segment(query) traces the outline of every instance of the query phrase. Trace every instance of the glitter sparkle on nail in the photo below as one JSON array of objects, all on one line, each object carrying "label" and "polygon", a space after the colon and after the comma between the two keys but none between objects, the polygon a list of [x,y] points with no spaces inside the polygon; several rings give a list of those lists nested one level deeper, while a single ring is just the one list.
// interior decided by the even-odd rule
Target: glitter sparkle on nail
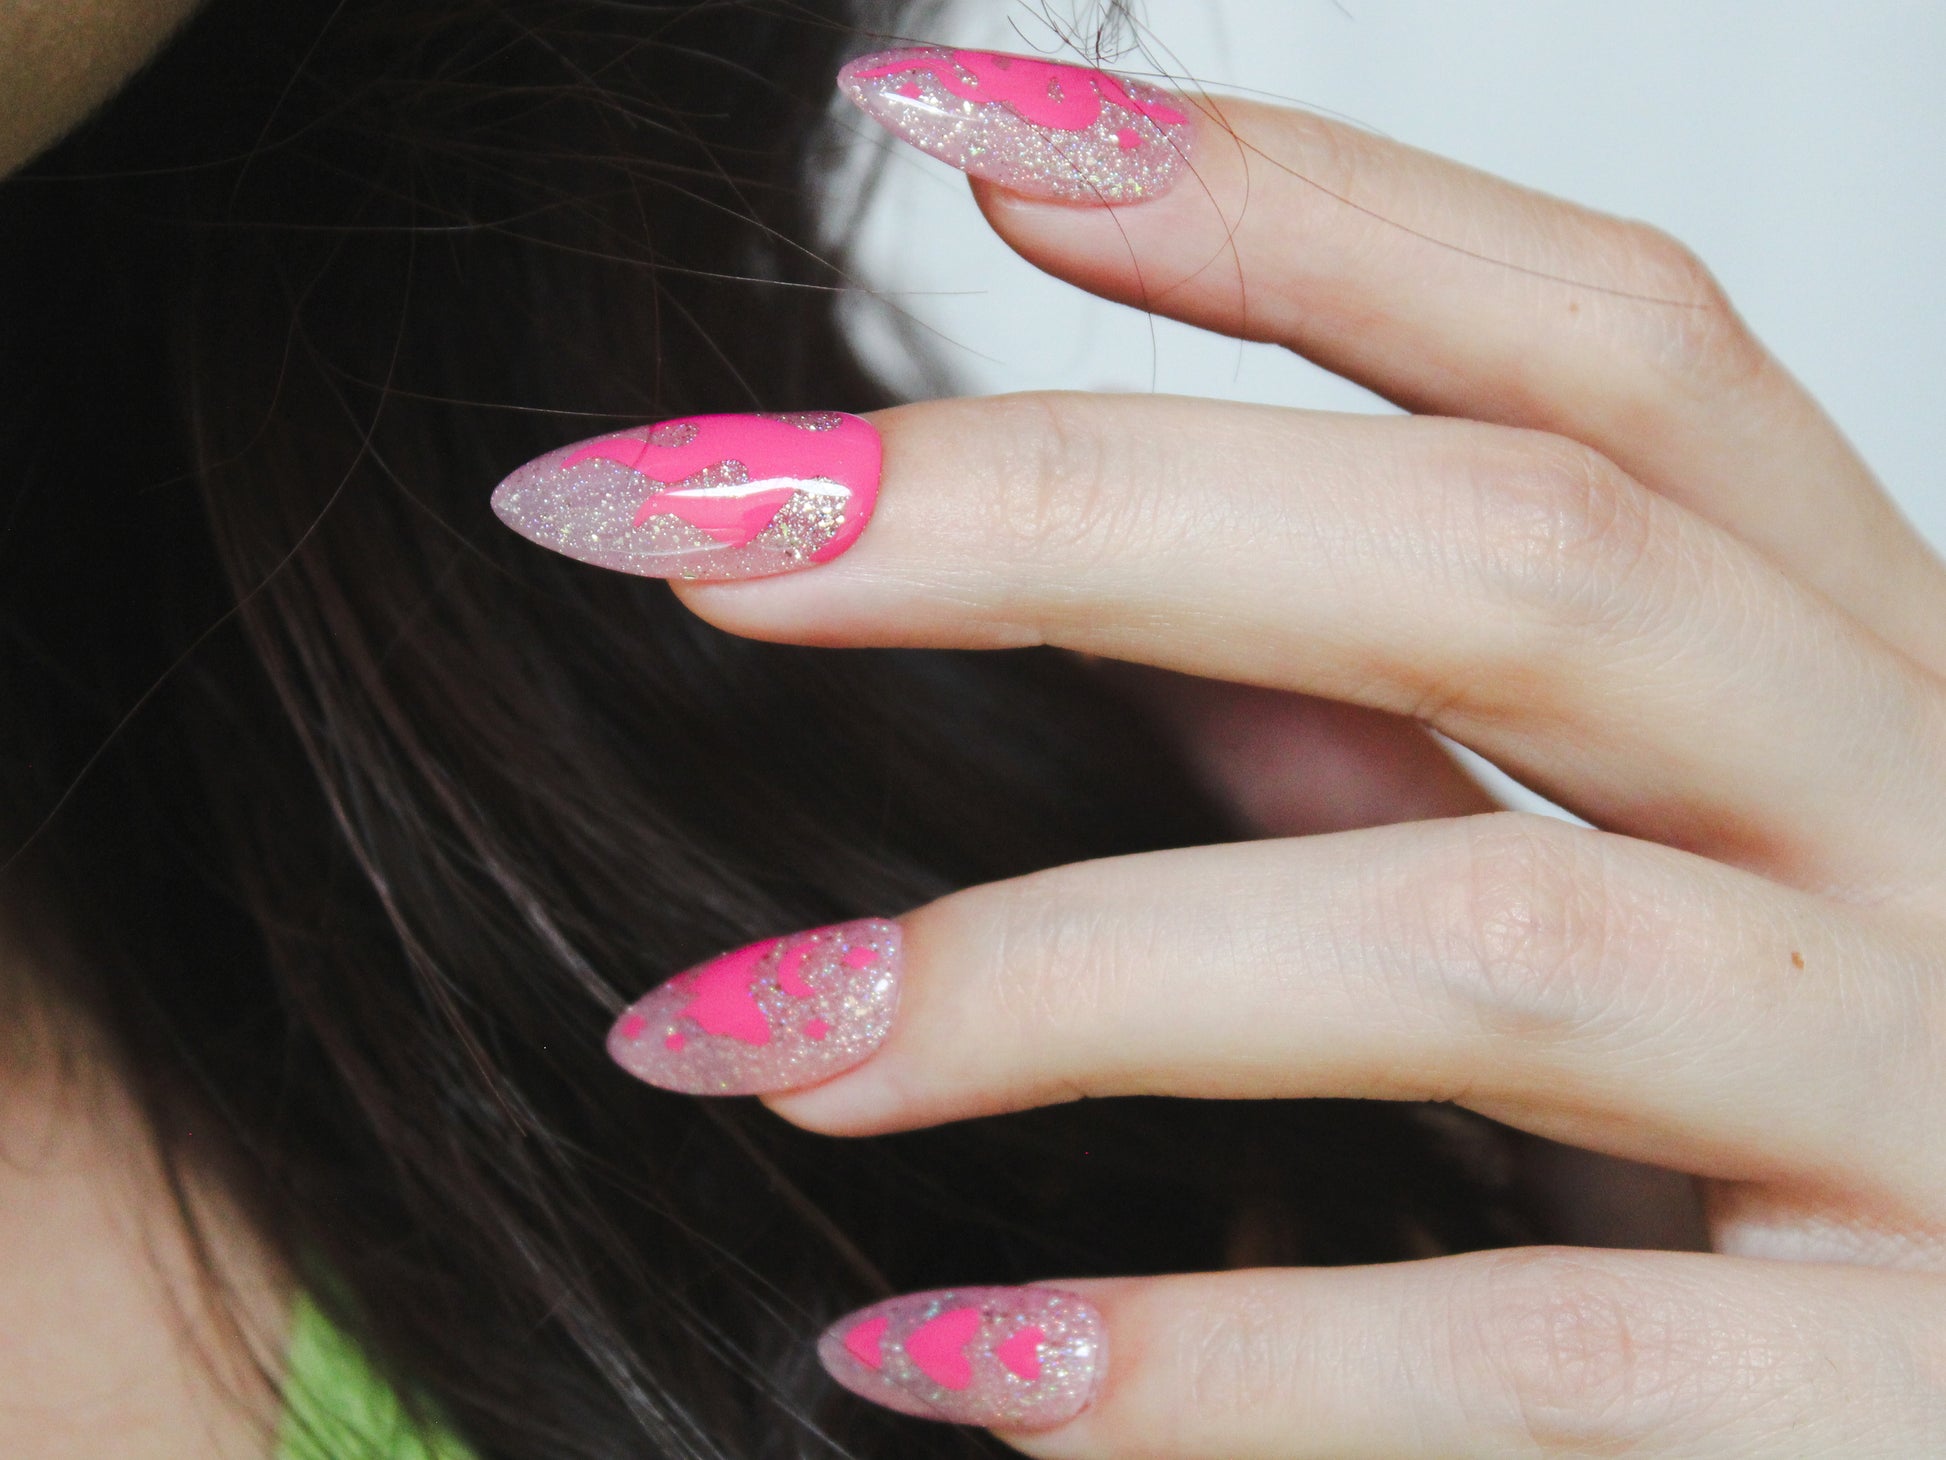
[{"label": "glitter sparkle on nail", "polygon": [[899,137],[931,156],[1027,196],[1084,204],[1123,205],[1158,196],[1177,183],[1188,166],[1195,129],[1186,103],[1155,87],[1086,68],[987,52],[922,47],[865,56],[842,69],[838,85],[849,99]]},{"label": "glitter sparkle on nail", "polygon": [[515,472],[493,493],[495,515],[528,539],[586,563],[642,575],[691,580],[746,578],[787,571],[829,560],[846,550],[867,525],[876,500],[883,457],[878,432],[861,417],[818,411],[686,418],[613,434],[548,454]]},{"label": "glitter sparkle on nail", "polygon": [[[885,1039],[895,1010],[900,977],[901,933],[897,923],[870,918],[746,945],[684,972],[643,998],[617,1021],[608,1044],[612,1058],[636,1076],[661,1087],[694,1094],[749,1094],[782,1091],[816,1083],[860,1063]],[[644,1027],[670,1031],[660,1043],[625,1037],[638,1018]]]},{"label": "glitter sparkle on nail", "polygon": [[1048,1287],[968,1287],[894,1298],[843,1317],[819,1340],[819,1358],[834,1378],[864,1398],[911,1415],[997,1428],[1040,1429],[1067,1422],[1088,1405],[1100,1385],[1106,1358],[1105,1328],[1098,1310],[1079,1296]]}]

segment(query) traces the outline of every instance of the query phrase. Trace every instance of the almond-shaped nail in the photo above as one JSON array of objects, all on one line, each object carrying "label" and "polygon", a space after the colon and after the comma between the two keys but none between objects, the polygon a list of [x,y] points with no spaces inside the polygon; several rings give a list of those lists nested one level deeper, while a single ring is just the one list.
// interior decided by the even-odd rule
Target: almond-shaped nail
[{"label": "almond-shaped nail", "polygon": [[1106,1363],[1105,1329],[1099,1311],[1078,1296],[1047,1287],[965,1287],[895,1298],[852,1313],[829,1328],[818,1342],[818,1357],[832,1377],[861,1397],[909,1415],[993,1428],[1028,1430],[1051,1428],[1077,1416],[1093,1399]]},{"label": "almond-shaped nail", "polygon": [[493,492],[492,509],[510,528],[541,545],[590,564],[646,576],[691,580],[744,578],[771,575],[831,560],[849,548],[866,527],[876,502],[882,467],[882,439],[869,421],[836,411],[778,414],[695,416],[612,434],[550,453],[516,470]]},{"label": "almond-shaped nail", "polygon": [[839,73],[839,88],[850,100],[900,138],[933,157],[1025,196],[1073,203],[1115,205],[1156,197],[1174,185],[1186,170],[1195,129],[1187,107],[1166,91],[1100,71],[1021,56],[922,46],[878,53],[849,62]]},{"label": "almond-shaped nail", "polygon": [[895,1011],[902,968],[900,927],[887,920],[865,919],[753,943],[681,973],[628,1009],[610,1030],[608,1052],[626,1070],[654,1086],[689,1094],[742,1095],[779,1092],[814,1085],[862,1062],[885,1040]]}]

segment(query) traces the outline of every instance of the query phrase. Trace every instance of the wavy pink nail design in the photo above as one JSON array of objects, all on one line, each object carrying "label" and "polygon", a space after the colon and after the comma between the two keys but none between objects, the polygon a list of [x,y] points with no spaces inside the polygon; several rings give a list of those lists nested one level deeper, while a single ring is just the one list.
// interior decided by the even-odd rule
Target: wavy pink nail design
[{"label": "wavy pink nail design", "polygon": [[1080,1413],[1094,1397],[1106,1362],[1105,1329],[1097,1309],[1076,1295],[1042,1287],[975,1287],[898,1297],[853,1313],[830,1327],[819,1341],[819,1359],[836,1380],[863,1397],[902,1413],[993,1428],[1042,1429],[1063,1423]]},{"label": "wavy pink nail design", "polygon": [[733,1095],[777,1092],[815,1084],[861,1062],[880,1045],[891,1025],[902,967],[900,929],[895,922],[867,919],[749,944],[680,974],[626,1010],[609,1034],[608,1052],[626,1070],[649,1083],[683,1093]]},{"label": "wavy pink nail design", "polygon": [[923,47],[864,56],[841,69],[838,85],[849,99],[896,135],[930,155],[1024,195],[1074,203],[1121,204],[1157,196],[1173,185],[1186,167],[1195,131],[1189,113],[1169,93],[1099,71],[1032,58],[987,52]]},{"label": "wavy pink nail design", "polygon": [[859,417],[832,412],[697,416],[626,431],[558,450],[520,468],[495,490],[491,506],[504,523],[531,540],[587,563],[642,575],[693,580],[759,577],[831,560],[850,547],[868,523],[877,499],[883,447],[876,429]]}]

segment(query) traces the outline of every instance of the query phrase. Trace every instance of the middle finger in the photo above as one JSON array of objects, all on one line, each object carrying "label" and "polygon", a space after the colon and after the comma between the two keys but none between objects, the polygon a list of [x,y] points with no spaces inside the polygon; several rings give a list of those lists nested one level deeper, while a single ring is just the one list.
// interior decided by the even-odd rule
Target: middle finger
[{"label": "middle finger", "polygon": [[1544,433],[1453,420],[1344,417],[1185,399],[1055,394],[927,404],[881,413],[886,477],[872,528],[847,555],[810,573],[680,590],[701,615],[740,635],[813,644],[1008,647],[1041,643],[1372,706],[1426,721],[1597,824],[1749,866],[1798,885],[1876,899],[1930,883],[1941,873],[1946,708],[1932,679],[1732,536],[1640,486],[1595,451]]}]

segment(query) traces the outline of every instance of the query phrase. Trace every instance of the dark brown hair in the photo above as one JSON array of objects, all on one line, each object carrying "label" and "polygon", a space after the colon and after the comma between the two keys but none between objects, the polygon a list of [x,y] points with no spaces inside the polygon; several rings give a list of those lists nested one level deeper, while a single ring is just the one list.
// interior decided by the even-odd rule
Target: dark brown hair
[{"label": "dark brown hair", "polygon": [[798,651],[729,639],[684,614],[665,589],[539,553],[491,522],[486,492],[520,460],[610,425],[699,410],[869,408],[885,401],[836,324],[844,277],[815,208],[833,154],[828,81],[841,55],[894,23],[887,7],[825,0],[637,5],[613,0],[217,0],[104,114],[9,186],[0,222],[0,367],[10,479],[0,491],[0,818],[10,919],[43,936],[61,981],[118,1040],[169,1154],[215,1144],[266,1233],[367,1347],[490,1458],[947,1452],[984,1442],[867,1413],[818,1378],[805,1340],[836,1311],[895,1288],[1271,1260],[1357,1261],[1494,1242],[1509,1235],[1450,1152],[1386,1107],[1121,1101],[862,1143],[812,1139],[748,1104],[691,1101],[639,1087],[606,1064],[601,1035],[618,1004],[692,960],[749,937],[858,914],[895,912],[952,888],[1085,857],[1222,838],[1228,829],[1134,715],[1057,655]]}]

